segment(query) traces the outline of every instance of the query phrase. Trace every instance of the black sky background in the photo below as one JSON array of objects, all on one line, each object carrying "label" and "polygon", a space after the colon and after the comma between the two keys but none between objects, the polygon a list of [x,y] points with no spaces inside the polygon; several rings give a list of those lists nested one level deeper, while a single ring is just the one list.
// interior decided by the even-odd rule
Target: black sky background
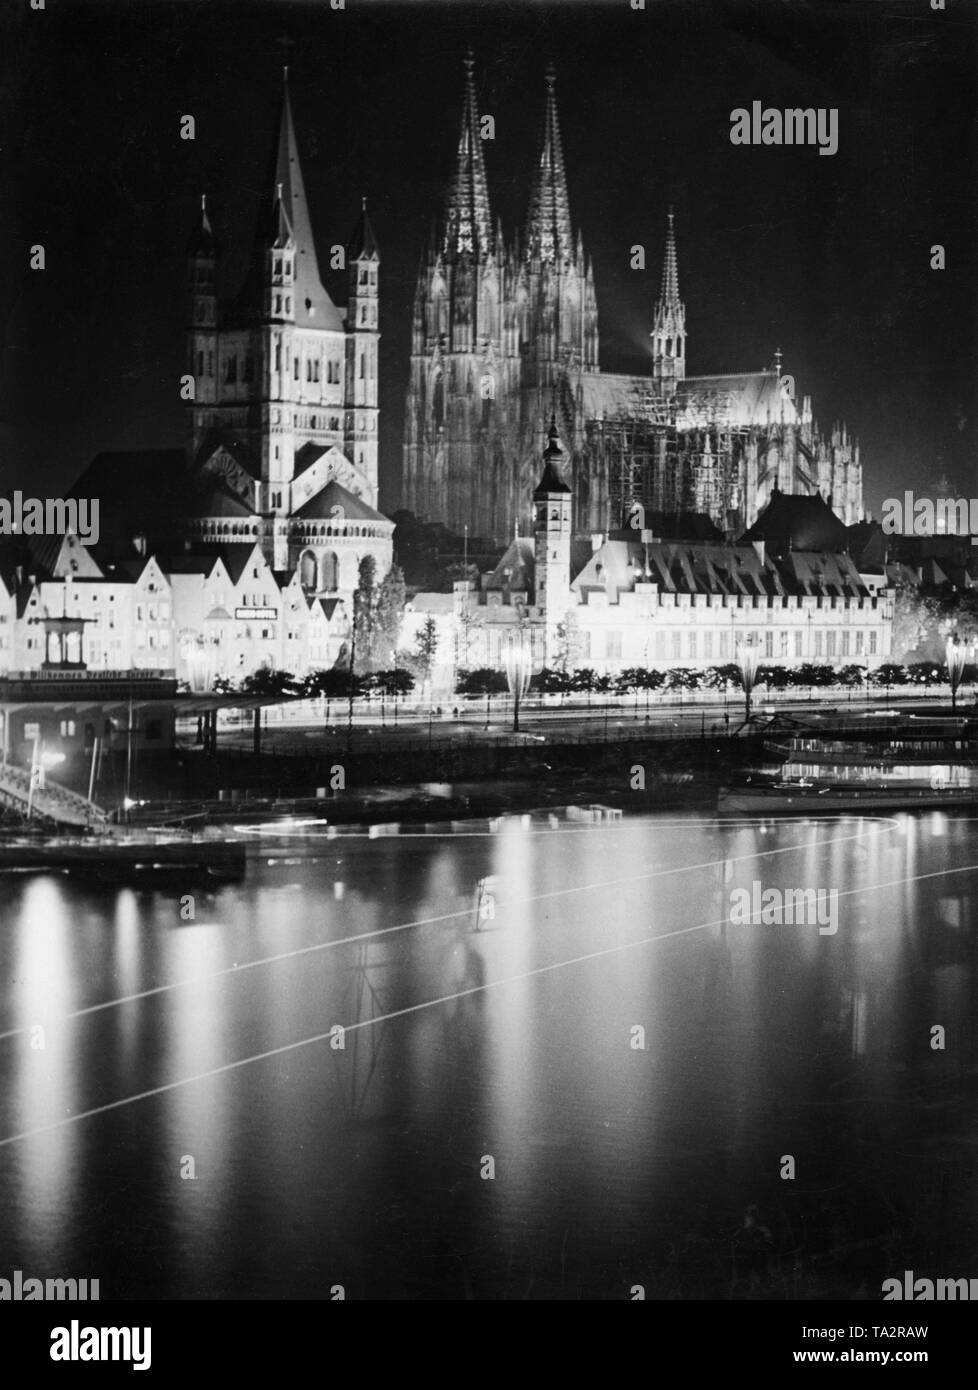
[{"label": "black sky background", "polygon": [[[411,306],[420,255],[452,165],[461,109],[464,47],[474,45],[481,110],[497,122],[486,156],[493,206],[509,236],[524,215],[540,129],[546,62],[554,60],[572,214],[595,264],[603,368],[642,371],[660,273],[666,204],[675,203],[690,374],[763,369],[777,346],[824,427],[843,417],[862,444],[868,507],[906,486],[922,492],[943,471],[960,492],[978,496],[975,445],[976,4],[960,0],[933,14],[927,0],[757,0],[649,0],[643,13],[618,0],[603,3],[403,4],[350,0],[342,12],[314,3],[114,3],[6,0],[2,21],[2,377],[0,381],[0,489],[63,490],[98,450],[175,447],[183,443],[183,249],[203,190],[222,246],[221,293],[234,293],[246,266],[275,128],[284,38],[301,155],[323,270],[330,244],[348,240],[364,192],[381,249],[381,507],[397,507]],[[832,158],[811,149],[741,148],[729,144],[730,110],[760,99],[766,106],[838,106],[841,147]],[[929,247],[945,243],[949,269],[931,271]],[[28,270],[29,246],[44,243],[48,268]],[[646,245],[647,270],[629,269],[629,247]],[[196,141],[178,139],[182,114],[195,115]],[[346,303],[345,277],[324,275],[336,301]]]}]

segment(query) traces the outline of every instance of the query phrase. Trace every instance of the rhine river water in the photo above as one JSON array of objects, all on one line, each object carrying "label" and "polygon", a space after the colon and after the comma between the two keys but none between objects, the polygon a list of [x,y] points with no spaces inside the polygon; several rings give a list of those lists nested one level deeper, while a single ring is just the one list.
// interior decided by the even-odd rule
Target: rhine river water
[{"label": "rhine river water", "polygon": [[[102,1298],[327,1298],[340,1286],[348,1298],[628,1299],[639,1284],[648,1298],[880,1297],[881,1279],[908,1269],[933,1278],[978,1275],[978,1036],[978,820],[936,813],[759,824],[663,815],[587,824],[545,814],[371,836],[283,824],[253,831],[246,879],[219,888],[170,882],[139,890],[48,875],[0,880],[0,1276],[100,1278]],[[753,886],[838,890],[838,927],[730,922],[731,893]],[[478,881],[488,878],[490,895],[476,911]]]}]

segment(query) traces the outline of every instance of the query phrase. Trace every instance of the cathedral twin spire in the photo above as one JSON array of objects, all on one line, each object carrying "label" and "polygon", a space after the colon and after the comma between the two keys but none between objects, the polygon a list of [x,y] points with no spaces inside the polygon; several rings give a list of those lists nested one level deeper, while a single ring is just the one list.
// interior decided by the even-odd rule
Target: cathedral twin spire
[{"label": "cathedral twin spire", "polygon": [[543,137],[529,208],[526,232],[526,258],[559,265],[573,259],[574,251],[568,195],[556,103],[556,71],[551,63],[546,72],[547,89]]},{"label": "cathedral twin spire", "polygon": [[466,79],[462,122],[457,152],[455,172],[446,200],[443,252],[448,257],[462,254],[483,255],[494,251],[493,231],[482,145],[482,136],[474,78],[474,59],[470,48],[465,59]]},{"label": "cathedral twin spire", "polygon": [[[494,232],[483,152],[481,124],[474,78],[474,59],[470,48],[465,59],[466,76],[462,118],[455,169],[447,191],[441,252],[448,259],[465,253],[477,257],[499,251]],[[552,64],[546,71],[547,88],[542,141],[526,222],[524,248],[526,260],[558,265],[573,260],[575,252],[556,100],[556,73]]]}]

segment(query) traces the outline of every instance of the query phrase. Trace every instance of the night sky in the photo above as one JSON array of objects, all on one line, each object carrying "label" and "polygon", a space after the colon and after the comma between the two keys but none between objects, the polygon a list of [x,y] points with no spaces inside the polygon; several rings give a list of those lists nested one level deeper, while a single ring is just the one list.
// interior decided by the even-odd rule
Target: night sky
[{"label": "night sky", "polygon": [[[451,168],[460,119],[465,45],[475,47],[480,108],[497,122],[485,152],[493,206],[509,236],[525,214],[544,101],[544,67],[554,60],[572,215],[595,262],[603,368],[642,371],[660,272],[666,205],[675,204],[689,374],[764,369],[777,346],[824,427],[843,417],[863,445],[867,505],[875,512],[896,487],[922,490],[943,472],[959,492],[975,495],[976,5],[960,0],[933,14],[927,0],[768,0],[753,4],[697,0],[648,0],[644,13],[619,0],[598,4],[389,4],[350,0],[342,12],[314,3],[109,3],[50,0],[39,14],[24,0],[6,0],[0,34],[3,118],[0,295],[4,327],[1,488],[64,489],[97,451],[182,445],[183,251],[202,190],[224,251],[220,292],[235,293],[248,258],[280,99],[282,51],[288,51],[293,108],[323,269],[329,244],[348,240],[364,193],[381,249],[381,507],[397,507],[411,306],[419,258]],[[767,106],[839,107],[840,151],[830,158],[810,150],[731,146],[730,110],[759,99]],[[47,270],[28,271],[28,247],[46,245]],[[929,247],[947,245],[948,270],[929,269]],[[647,270],[628,268],[633,243],[647,246]],[[195,115],[196,141],[179,140],[181,114]],[[345,276],[326,278],[335,300],[346,303]]]}]

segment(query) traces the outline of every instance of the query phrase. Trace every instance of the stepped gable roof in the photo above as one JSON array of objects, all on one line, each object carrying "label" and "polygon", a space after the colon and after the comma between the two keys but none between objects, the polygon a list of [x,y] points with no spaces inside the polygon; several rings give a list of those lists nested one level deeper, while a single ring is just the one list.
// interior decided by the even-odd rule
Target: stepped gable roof
[{"label": "stepped gable roof", "polygon": [[848,529],[819,494],[807,495],[788,494],[775,490],[768,503],[755,522],[741,537],[741,542],[764,540],[774,555],[786,554],[793,549],[808,551],[845,552],[848,544]]},{"label": "stepped gable roof", "polygon": [[[310,520],[322,519],[340,524],[349,520],[363,520],[391,524],[385,516],[371,506],[362,498],[358,497],[333,479],[293,514],[295,518]],[[337,507],[343,511],[333,511]]]}]

